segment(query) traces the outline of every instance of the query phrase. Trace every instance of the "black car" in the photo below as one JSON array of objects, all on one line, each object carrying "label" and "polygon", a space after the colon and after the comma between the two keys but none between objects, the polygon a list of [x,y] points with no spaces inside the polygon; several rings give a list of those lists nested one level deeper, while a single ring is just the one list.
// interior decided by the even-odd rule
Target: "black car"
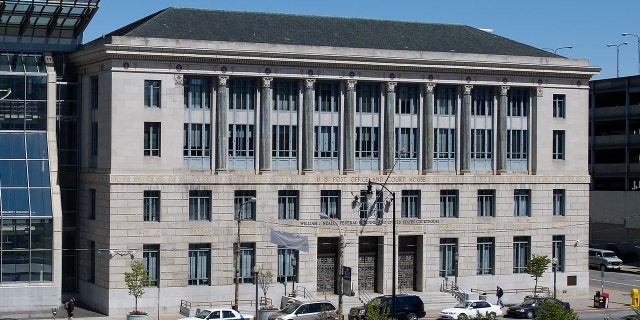
[{"label": "black car", "polygon": [[505,317],[523,318],[534,319],[536,315],[536,312],[540,309],[543,302],[554,303],[558,305],[563,306],[566,310],[570,310],[570,304],[559,300],[554,298],[546,298],[526,298],[523,303],[515,306],[509,307],[507,311],[504,316]]},{"label": "black car", "polygon": [[348,315],[348,320],[367,319],[366,315],[367,305],[372,304],[380,305],[380,313],[399,320],[415,320],[424,317],[426,313],[424,308],[424,304],[421,298],[415,295],[401,294],[396,295],[396,311],[394,315],[392,308],[392,296],[390,295],[380,296],[373,299],[363,306],[350,308],[351,309]]}]

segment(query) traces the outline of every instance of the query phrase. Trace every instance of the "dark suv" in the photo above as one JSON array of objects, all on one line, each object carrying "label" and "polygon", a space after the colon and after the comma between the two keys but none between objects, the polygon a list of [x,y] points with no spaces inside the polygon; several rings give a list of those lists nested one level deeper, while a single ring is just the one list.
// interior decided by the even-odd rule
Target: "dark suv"
[{"label": "dark suv", "polygon": [[363,306],[350,308],[351,309],[348,315],[348,320],[367,319],[366,315],[367,305],[373,304],[380,305],[380,314],[386,314],[390,317],[400,320],[415,320],[424,317],[426,313],[424,308],[424,304],[421,298],[415,295],[401,294],[396,295],[396,311],[394,315],[392,308],[392,296],[390,295],[380,296],[373,299]]}]

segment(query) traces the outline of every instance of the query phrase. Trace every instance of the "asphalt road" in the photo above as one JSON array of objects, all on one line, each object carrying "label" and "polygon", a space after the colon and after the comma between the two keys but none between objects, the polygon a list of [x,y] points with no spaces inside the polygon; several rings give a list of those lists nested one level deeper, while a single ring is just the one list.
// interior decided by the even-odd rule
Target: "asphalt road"
[{"label": "asphalt road", "polygon": [[609,290],[615,290],[625,292],[630,292],[634,288],[640,288],[640,275],[636,274],[629,273],[615,272],[605,272],[603,277],[601,272],[597,270],[589,270],[590,278],[590,286],[593,287],[602,288],[604,285],[604,292],[607,292]]}]

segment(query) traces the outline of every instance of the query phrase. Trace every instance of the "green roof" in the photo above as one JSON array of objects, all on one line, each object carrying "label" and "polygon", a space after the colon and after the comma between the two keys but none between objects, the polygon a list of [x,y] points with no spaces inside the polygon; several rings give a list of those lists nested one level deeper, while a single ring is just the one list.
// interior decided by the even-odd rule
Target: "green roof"
[{"label": "green roof", "polygon": [[111,36],[160,38],[212,41],[218,41],[313,46],[419,51],[446,52],[544,57],[560,57],[549,52],[475,28],[463,25],[352,18],[266,13],[177,8],[167,8],[106,35]]}]

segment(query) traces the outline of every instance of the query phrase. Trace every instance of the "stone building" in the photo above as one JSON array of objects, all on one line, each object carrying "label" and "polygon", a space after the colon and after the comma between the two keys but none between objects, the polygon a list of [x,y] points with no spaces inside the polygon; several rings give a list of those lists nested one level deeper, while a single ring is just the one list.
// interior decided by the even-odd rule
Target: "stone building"
[{"label": "stone building", "polygon": [[[240,306],[245,308],[255,295],[252,270],[272,271],[278,284],[268,292],[271,299],[291,291],[335,298],[340,269],[339,238],[344,237],[343,265],[351,268],[351,280],[346,282],[356,296],[398,292],[432,292],[454,283],[469,294],[478,289],[533,287],[533,282],[523,268],[533,254],[558,258],[558,289],[567,295],[588,294],[587,238],[589,215],[588,128],[589,79],[600,70],[584,60],[569,59],[468,26],[345,18],[168,8],[92,41],[70,57],[82,81],[79,232],[81,256],[79,291],[89,305],[106,314],[121,314],[133,308],[133,298],[127,295],[123,274],[132,258],[143,260],[154,282],[140,303],[145,310],[173,311],[181,300],[210,301],[225,305],[234,303],[237,262]],[[270,241],[275,229],[302,237],[308,242],[308,251],[282,246]],[[552,286],[551,277],[542,277],[540,285]]]}]

